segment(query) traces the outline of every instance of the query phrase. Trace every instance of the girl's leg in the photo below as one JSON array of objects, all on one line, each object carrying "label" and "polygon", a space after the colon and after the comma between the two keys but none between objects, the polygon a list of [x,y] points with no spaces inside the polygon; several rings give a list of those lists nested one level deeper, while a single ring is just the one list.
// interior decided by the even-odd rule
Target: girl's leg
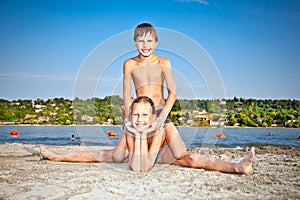
[{"label": "girl's leg", "polygon": [[122,134],[115,148],[114,149],[97,151],[86,151],[73,154],[66,154],[64,155],[56,154],[47,150],[45,147],[41,146],[40,149],[42,156],[47,159],[54,161],[61,162],[127,162],[128,160],[126,141],[125,134]]},{"label": "girl's leg", "polygon": [[178,131],[172,122],[168,123],[166,123],[165,127],[165,131],[166,135],[165,138],[168,145],[173,155],[173,161],[174,161],[181,158],[182,156],[186,154],[186,146],[180,135]]},{"label": "girl's leg", "polygon": [[73,154],[68,154],[62,155],[56,154],[47,150],[44,146],[41,146],[40,148],[42,156],[47,159],[58,162],[113,162],[112,157],[112,156],[114,149],[90,152],[88,151],[81,152]]},{"label": "girl's leg", "polygon": [[212,158],[205,157],[199,154],[186,153],[182,158],[178,159],[174,162],[171,161],[174,159],[171,152],[170,151],[166,151],[166,152],[162,157],[160,160],[161,162],[166,163],[178,165],[187,167],[196,168],[201,168],[207,170],[218,171],[222,172],[233,173],[244,174],[249,175],[253,173],[253,170],[252,165],[254,161],[255,155],[255,150],[253,146],[247,156],[238,163],[234,163]]}]

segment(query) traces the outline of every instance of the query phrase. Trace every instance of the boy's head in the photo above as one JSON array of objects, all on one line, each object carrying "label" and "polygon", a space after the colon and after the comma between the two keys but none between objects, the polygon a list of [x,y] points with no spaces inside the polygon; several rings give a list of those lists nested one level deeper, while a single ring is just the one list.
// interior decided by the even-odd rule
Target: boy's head
[{"label": "boy's head", "polygon": [[129,112],[130,116],[130,120],[132,124],[133,127],[139,132],[141,132],[146,129],[150,127],[151,124],[155,118],[156,114],[155,107],[153,102],[149,97],[143,96],[141,96],[137,98],[132,102]]},{"label": "boy's head", "polygon": [[135,28],[134,33],[134,40],[135,42],[137,38],[148,34],[149,33],[155,38],[155,42],[158,42],[158,39],[156,31],[154,27],[149,23],[144,23],[140,24]]}]

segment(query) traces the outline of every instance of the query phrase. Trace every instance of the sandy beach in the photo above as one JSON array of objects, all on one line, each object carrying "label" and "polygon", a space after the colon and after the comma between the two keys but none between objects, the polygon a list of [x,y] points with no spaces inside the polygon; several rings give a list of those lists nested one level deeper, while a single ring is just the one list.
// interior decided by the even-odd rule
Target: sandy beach
[{"label": "sandy beach", "polygon": [[[300,149],[292,147],[281,147],[267,146],[260,148],[256,148],[256,159],[254,165],[254,174],[250,176],[224,173],[186,168],[178,166],[158,164],[148,173],[135,173],[129,170],[128,164],[104,163],[64,163],[45,160],[39,155],[39,145],[11,144],[1,144],[0,149],[0,199],[90,199],[300,199]],[[229,161],[239,161],[250,149],[227,149],[213,148],[204,150],[193,148],[188,151],[199,153]],[[66,153],[101,149],[105,147],[67,146],[46,146],[49,150],[59,153]]]}]

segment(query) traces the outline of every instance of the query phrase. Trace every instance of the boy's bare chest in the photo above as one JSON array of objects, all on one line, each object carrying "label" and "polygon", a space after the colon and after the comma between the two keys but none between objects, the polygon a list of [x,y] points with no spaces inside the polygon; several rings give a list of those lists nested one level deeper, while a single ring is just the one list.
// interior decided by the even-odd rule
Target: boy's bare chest
[{"label": "boy's bare chest", "polygon": [[132,72],[132,77],[134,82],[144,83],[145,82],[161,82],[162,80],[162,70],[158,69],[160,68],[152,67],[141,67],[134,69]]}]

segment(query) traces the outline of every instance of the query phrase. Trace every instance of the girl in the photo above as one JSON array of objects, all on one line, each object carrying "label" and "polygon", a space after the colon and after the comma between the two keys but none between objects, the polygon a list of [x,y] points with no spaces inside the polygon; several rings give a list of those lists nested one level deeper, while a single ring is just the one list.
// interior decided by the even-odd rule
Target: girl
[{"label": "girl", "polygon": [[252,164],[253,164],[255,152],[253,146],[247,156],[238,163],[227,162],[222,160],[205,157],[199,154],[195,154],[187,152],[186,149],[178,151],[177,145],[182,146],[181,144],[184,143],[180,137],[177,136],[178,132],[174,133],[166,132],[165,129],[156,129],[157,125],[155,121],[156,115],[155,107],[153,101],[149,98],[145,96],[140,96],[133,101],[130,108],[130,120],[125,123],[126,130],[121,136],[115,148],[110,150],[106,150],[94,152],[81,152],[76,154],[60,155],[50,152],[43,147],[41,147],[41,152],[43,157],[54,161],[71,162],[129,162],[129,167],[136,172],[146,172],[152,169],[156,162],[171,164],[194,168],[199,168],[216,171],[249,175],[253,173]]}]

